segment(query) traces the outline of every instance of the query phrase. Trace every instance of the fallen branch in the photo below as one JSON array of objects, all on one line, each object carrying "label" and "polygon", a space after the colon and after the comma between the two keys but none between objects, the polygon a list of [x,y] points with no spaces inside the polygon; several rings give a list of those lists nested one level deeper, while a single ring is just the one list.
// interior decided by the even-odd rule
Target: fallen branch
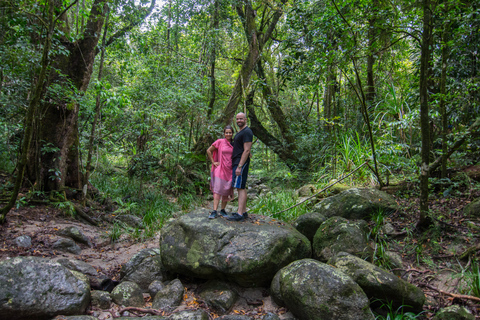
[{"label": "fallen branch", "polygon": [[422,283],[419,284],[427,288],[435,291],[445,295],[452,296],[450,297],[466,300],[470,300],[480,302],[480,298],[474,296],[457,294],[450,293],[439,289],[430,285]]}]

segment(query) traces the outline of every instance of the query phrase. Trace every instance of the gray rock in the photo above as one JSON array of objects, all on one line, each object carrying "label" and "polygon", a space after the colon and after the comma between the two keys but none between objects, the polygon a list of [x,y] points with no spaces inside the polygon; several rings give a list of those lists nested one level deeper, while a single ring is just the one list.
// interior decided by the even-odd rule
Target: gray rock
[{"label": "gray rock", "polygon": [[306,185],[305,185],[296,190],[295,193],[297,197],[307,197],[311,196],[316,192],[316,188],[314,185],[310,184]]},{"label": "gray rock", "polygon": [[129,214],[121,214],[117,216],[116,215],[115,220],[116,220],[124,223],[129,226],[136,228],[143,228],[143,222],[141,218],[137,216]]},{"label": "gray rock", "polygon": [[95,290],[94,289],[91,293],[91,304],[101,309],[109,309],[112,302],[112,299],[109,293],[105,291]]},{"label": "gray rock", "polygon": [[319,212],[328,218],[335,216],[339,216],[348,219],[363,219],[368,220],[372,214],[379,210],[382,210],[386,213],[392,212],[397,210],[397,205],[393,197],[379,190],[370,188],[352,188],[331,197],[330,196],[314,206],[315,211]]},{"label": "gray rock", "polygon": [[52,246],[53,249],[56,250],[68,252],[75,254],[79,254],[81,253],[81,249],[75,242],[75,241],[69,238],[64,238],[57,240]]},{"label": "gray rock", "polygon": [[214,309],[223,314],[227,313],[231,308],[235,302],[238,296],[236,292],[229,287],[229,285],[221,281],[213,280],[205,284],[200,291],[199,295],[206,303],[210,307]]},{"label": "gray rock", "polygon": [[243,222],[232,222],[225,219],[208,219],[208,210],[200,210],[188,214],[168,223],[161,231],[160,244],[162,261],[166,269],[190,276],[207,279],[227,279],[247,287],[268,285],[275,274],[280,268],[293,261],[311,256],[311,245],[307,238],[290,226],[271,219],[257,220],[253,223],[251,219]]},{"label": "gray rock", "polygon": [[305,236],[312,242],[315,234],[318,229],[323,222],[326,221],[326,217],[319,213],[313,212],[309,213],[305,213],[297,218],[293,225],[297,230]]},{"label": "gray rock", "polygon": [[209,320],[209,316],[208,313],[203,310],[186,310],[174,313],[168,317],[168,320]]},{"label": "gray rock", "polygon": [[352,221],[339,217],[332,217],[325,221],[319,228],[316,233],[312,244],[313,250],[313,257],[320,261],[325,262],[339,252],[348,252],[363,257],[370,257],[373,251],[367,242],[368,234],[368,225],[364,220]]},{"label": "gray rock", "polygon": [[280,278],[281,274],[282,273],[278,272],[277,273],[272,280],[270,288],[270,293],[273,301],[278,305],[284,308],[285,304],[285,303],[282,299],[282,297],[280,285]]},{"label": "gray rock", "polygon": [[155,280],[149,285],[148,290],[148,291],[151,297],[155,297],[156,294],[163,289],[164,289],[165,285],[161,282],[163,281]]},{"label": "gray rock", "polygon": [[172,281],[156,294],[153,300],[152,307],[155,309],[164,309],[173,310],[182,303],[184,293],[184,289],[183,285],[180,280],[176,279]]},{"label": "gray rock", "polygon": [[82,261],[74,259],[70,259],[63,258],[56,260],[56,261],[68,269],[80,272],[88,276],[94,276],[94,277],[98,276],[98,273],[96,269],[92,266]]},{"label": "gray rock", "polygon": [[60,229],[57,233],[57,234],[65,237],[70,238],[76,242],[84,244],[90,246],[88,247],[92,247],[92,244],[89,238],[82,233],[77,227],[73,226],[70,226],[63,229]]},{"label": "gray rock", "polygon": [[57,315],[68,315],[83,314],[90,301],[90,289],[89,284],[58,263],[43,258],[31,257],[16,257],[16,258],[0,261],[0,313],[2,318],[9,319],[50,319]]},{"label": "gray rock", "polygon": [[330,319],[343,320],[373,320],[374,316],[369,308],[369,300],[359,285],[348,276],[330,265],[325,264],[312,259],[304,259],[293,262],[279,271],[279,284],[281,299],[292,313],[298,318],[304,320]]},{"label": "gray rock", "polygon": [[116,286],[111,293],[112,300],[118,305],[122,305],[128,307],[142,307],[144,304],[143,294],[141,289],[135,282],[125,281]]},{"label": "gray rock", "polygon": [[19,247],[24,248],[30,248],[32,245],[32,241],[30,237],[26,235],[21,235],[23,236],[16,237],[14,240],[15,244]]},{"label": "gray rock", "polygon": [[143,249],[132,257],[122,268],[120,272],[121,281],[131,281],[137,283],[144,292],[147,292],[150,284],[155,280],[163,281],[163,267],[159,249]]},{"label": "gray rock", "polygon": [[480,217],[480,198],[478,198],[464,207],[464,211],[465,215],[471,217],[476,218]]},{"label": "gray rock", "polygon": [[431,319],[434,320],[473,320],[476,318],[475,317],[469,310],[462,306],[456,305],[451,305],[451,306],[443,308],[437,312],[435,316]]},{"label": "gray rock", "polygon": [[327,262],[329,264],[334,265],[336,268],[349,276],[362,288],[365,293],[375,304],[379,304],[391,302],[394,310],[403,306],[403,310],[416,312],[417,313],[422,311],[425,298],[423,291],[393,274],[357,257],[347,253],[341,252]]},{"label": "gray rock", "polygon": [[269,312],[263,316],[262,320],[280,320],[279,316],[273,313]]}]

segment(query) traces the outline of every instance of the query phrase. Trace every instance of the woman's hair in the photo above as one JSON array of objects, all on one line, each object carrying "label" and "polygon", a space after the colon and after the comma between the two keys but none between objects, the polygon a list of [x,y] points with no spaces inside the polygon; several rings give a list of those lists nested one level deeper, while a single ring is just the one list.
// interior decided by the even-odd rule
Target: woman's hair
[{"label": "woman's hair", "polygon": [[226,130],[229,129],[233,132],[231,133],[234,133],[234,130],[232,126],[231,125],[227,125],[227,127],[226,125],[223,132],[224,134]]}]

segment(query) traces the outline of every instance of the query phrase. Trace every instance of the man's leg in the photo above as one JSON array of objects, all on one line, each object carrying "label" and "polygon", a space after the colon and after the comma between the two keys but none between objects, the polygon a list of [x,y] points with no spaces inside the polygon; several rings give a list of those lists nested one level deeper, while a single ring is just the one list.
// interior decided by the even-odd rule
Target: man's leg
[{"label": "man's leg", "polygon": [[246,189],[237,189],[238,195],[238,209],[237,213],[240,215],[241,215],[245,212],[246,212],[247,194]]}]

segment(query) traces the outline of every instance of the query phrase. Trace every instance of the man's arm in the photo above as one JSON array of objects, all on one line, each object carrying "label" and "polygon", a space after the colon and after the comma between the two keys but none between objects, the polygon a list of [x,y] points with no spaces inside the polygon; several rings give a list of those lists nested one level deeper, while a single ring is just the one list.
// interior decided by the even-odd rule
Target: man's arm
[{"label": "man's arm", "polygon": [[244,150],[241,157],[240,161],[235,173],[238,177],[241,173],[241,167],[244,165],[248,158],[249,157],[252,144],[252,142],[245,142],[244,145]]}]

